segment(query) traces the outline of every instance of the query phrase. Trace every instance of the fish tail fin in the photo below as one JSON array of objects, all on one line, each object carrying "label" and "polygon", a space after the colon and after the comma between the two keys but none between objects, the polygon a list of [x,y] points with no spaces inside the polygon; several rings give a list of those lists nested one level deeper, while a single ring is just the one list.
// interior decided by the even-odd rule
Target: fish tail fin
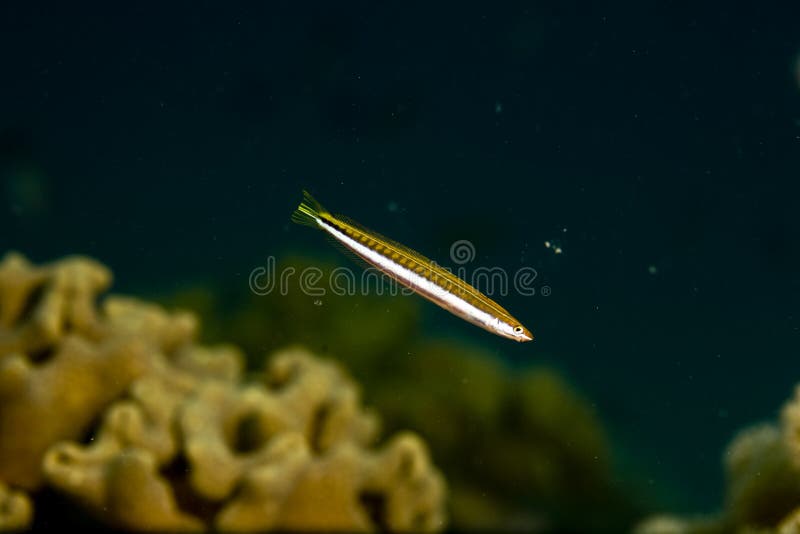
[{"label": "fish tail fin", "polygon": [[303,190],[303,200],[296,210],[292,213],[291,218],[292,221],[298,224],[317,227],[320,216],[328,213],[324,207],[305,190]]}]

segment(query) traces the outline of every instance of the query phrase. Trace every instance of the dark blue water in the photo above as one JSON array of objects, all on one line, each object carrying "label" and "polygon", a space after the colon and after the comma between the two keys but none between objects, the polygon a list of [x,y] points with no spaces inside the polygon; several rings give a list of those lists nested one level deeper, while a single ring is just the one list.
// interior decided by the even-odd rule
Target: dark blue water
[{"label": "dark blue water", "polygon": [[[773,416],[799,377],[800,218],[796,217],[800,163],[800,41],[796,16],[764,8],[634,2],[592,7],[576,2],[484,4],[234,4],[188,2],[143,6],[1,5],[0,10],[0,229],[0,252],[15,248],[39,262],[71,253],[88,253],[114,268],[118,292],[164,292],[196,279],[246,294],[248,273],[271,256],[296,251],[335,257],[321,236],[287,222],[304,186],[329,206],[446,264],[453,241],[468,239],[478,252],[472,266],[533,267],[553,294],[526,298],[512,292],[502,302],[536,333],[535,343],[519,345],[494,337],[441,312],[426,310],[425,335],[448,332],[513,362],[546,360],[562,370],[594,403],[626,462],[670,510],[704,511],[718,507],[721,497],[720,451],[739,427]],[[563,248],[558,255],[544,241]]]}]

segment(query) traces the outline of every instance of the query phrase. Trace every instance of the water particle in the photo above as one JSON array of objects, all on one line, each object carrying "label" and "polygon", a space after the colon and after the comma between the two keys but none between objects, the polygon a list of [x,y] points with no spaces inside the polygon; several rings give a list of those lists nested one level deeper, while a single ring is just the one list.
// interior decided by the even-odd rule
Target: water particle
[{"label": "water particle", "polygon": [[563,249],[557,244],[548,240],[544,242],[544,247],[552,250],[554,254],[559,254],[563,253]]}]

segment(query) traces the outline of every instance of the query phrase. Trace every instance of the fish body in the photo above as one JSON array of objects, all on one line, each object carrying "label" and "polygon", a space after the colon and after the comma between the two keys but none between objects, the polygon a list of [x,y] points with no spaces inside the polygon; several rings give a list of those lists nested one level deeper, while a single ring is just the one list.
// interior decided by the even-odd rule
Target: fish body
[{"label": "fish body", "polygon": [[422,255],[373,231],[367,229],[343,216],[332,214],[320,205],[308,192],[303,191],[304,200],[292,215],[293,222],[321,229],[332,238],[361,259],[393,279],[434,303],[469,322],[498,335],[521,342],[532,341],[533,335],[507,311],[488,297],[466,282]]}]

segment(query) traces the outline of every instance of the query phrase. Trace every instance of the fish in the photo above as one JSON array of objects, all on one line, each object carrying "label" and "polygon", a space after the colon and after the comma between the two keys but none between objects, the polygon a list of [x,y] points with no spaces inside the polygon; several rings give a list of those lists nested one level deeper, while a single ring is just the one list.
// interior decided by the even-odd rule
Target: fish
[{"label": "fish", "polygon": [[431,260],[403,245],[366,228],[342,215],[334,215],[326,209],[304,189],[302,202],[290,217],[295,223],[319,229],[325,232],[335,241],[358,258],[379,270],[392,279],[439,306],[470,323],[500,336],[520,342],[533,341],[533,336],[529,330],[501,306],[474,287]]}]

